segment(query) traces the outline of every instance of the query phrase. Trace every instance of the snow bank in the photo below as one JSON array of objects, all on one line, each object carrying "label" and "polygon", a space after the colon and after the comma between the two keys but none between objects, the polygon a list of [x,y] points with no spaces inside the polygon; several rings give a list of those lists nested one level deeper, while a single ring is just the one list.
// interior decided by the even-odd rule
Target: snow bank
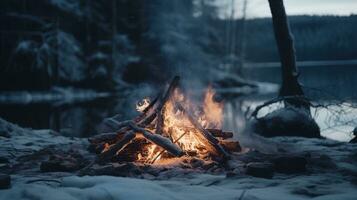
[{"label": "snow bank", "polygon": [[[272,179],[265,179],[239,174],[228,178],[223,174],[218,175],[191,173],[182,173],[181,177],[177,176],[166,180],[147,180],[121,177],[101,176],[87,176],[79,177],[72,174],[42,173],[36,170],[12,174],[12,185],[10,189],[0,191],[0,200],[15,199],[40,200],[51,199],[82,200],[105,199],[133,199],[161,200],[168,199],[182,200],[193,199],[203,200],[216,199],[272,200],[283,200],[290,199],[297,200],[314,198],[318,200],[341,199],[356,199],[357,193],[357,145],[328,140],[285,137],[271,139],[273,142],[286,149],[291,153],[310,153],[308,173],[289,175],[276,173]],[[47,130],[39,131],[22,128],[0,119],[0,128],[10,132],[11,138],[0,137],[0,154],[9,153],[11,157],[21,155],[53,145],[64,148],[68,144],[81,144],[85,146],[85,140],[68,138],[57,135]]]},{"label": "snow bank", "polygon": [[357,191],[355,187],[348,183],[342,182],[334,177],[316,176],[299,176],[287,178],[281,177],[273,180],[245,177],[226,178],[223,176],[201,174],[188,178],[182,178],[174,180],[160,181],[152,181],[139,179],[116,177],[103,176],[87,177],[79,177],[73,176],[64,178],[59,186],[53,186],[42,183],[35,183],[29,184],[23,183],[21,179],[17,185],[9,190],[5,190],[0,193],[0,199],[34,199],[39,200],[56,199],[77,200],[108,199],[117,200],[126,199],[137,200],[135,199],[158,200],[173,199],[180,200],[195,199],[199,200],[220,199],[239,199],[242,195],[245,200],[249,199],[253,200],[266,199],[279,200],[294,199],[298,200],[303,199],[309,199],[313,197],[320,200],[335,199],[354,199],[357,195]]}]

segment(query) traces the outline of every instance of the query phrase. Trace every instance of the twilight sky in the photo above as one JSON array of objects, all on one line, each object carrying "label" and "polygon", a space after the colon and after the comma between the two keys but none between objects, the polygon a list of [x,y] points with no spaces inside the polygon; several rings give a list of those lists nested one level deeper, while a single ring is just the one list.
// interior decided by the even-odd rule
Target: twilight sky
[{"label": "twilight sky", "polygon": [[[284,0],[286,11],[288,15],[301,15],[305,14],[310,15],[344,15],[357,14],[357,0]],[[271,16],[268,3],[268,0],[248,0],[248,5],[247,14],[248,18],[265,17],[269,17]],[[230,7],[232,2],[232,0],[221,0],[217,0],[223,9],[227,11],[230,16],[231,11]],[[243,0],[234,0],[235,4],[235,17],[241,17],[242,4]],[[221,14],[227,16],[227,12],[226,14]]]}]

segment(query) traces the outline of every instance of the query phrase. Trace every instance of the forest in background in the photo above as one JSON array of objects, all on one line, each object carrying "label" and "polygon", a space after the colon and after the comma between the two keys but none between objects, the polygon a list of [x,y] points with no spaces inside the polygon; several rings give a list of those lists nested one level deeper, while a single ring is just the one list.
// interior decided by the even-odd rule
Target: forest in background
[{"label": "forest in background", "polygon": [[[357,15],[352,15],[350,16],[289,16],[289,20],[292,32],[294,36],[297,60],[300,61],[323,60],[342,60],[357,59]],[[249,19],[246,24],[247,28],[246,47],[246,60],[252,62],[279,62],[279,58],[275,43],[272,27],[272,22],[270,18],[263,18],[259,19]]]},{"label": "forest in background", "polygon": [[[1,38],[0,51],[0,90],[47,90],[54,86],[70,86],[100,90],[117,90],[131,84],[146,82],[162,83],[175,74],[194,77],[203,73],[210,77],[211,69],[217,69],[230,56],[227,50],[227,24],[232,23],[237,28],[233,48],[236,55],[240,55],[240,43],[245,39],[245,62],[268,62],[279,61],[270,18],[250,19],[246,21],[246,33],[244,38],[240,30],[241,19],[232,21],[218,18],[217,8],[213,0],[204,1],[192,0],[169,1],[148,0],[79,1],[71,0],[5,0],[0,2],[0,34]],[[356,59],[357,27],[357,15],[346,17],[322,16],[289,16],[290,22],[295,39],[298,60],[333,60]]]}]

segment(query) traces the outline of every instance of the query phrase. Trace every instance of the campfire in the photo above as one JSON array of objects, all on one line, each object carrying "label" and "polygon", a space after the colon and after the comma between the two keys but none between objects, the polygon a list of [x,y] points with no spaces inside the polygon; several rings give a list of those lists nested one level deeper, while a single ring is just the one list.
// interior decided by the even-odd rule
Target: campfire
[{"label": "campfire", "polygon": [[240,151],[241,149],[238,141],[233,141],[229,139],[233,137],[233,132],[226,132],[221,129],[223,116],[223,104],[214,101],[214,92],[212,88],[208,88],[203,99],[203,102],[198,104],[188,99],[179,86],[180,77],[175,77],[167,87],[156,98],[151,101],[147,97],[138,103],[136,109],[142,114],[131,120],[123,121],[119,121],[114,117],[105,120],[105,124],[113,129],[113,133],[104,133],[96,136],[89,139],[92,148],[98,155],[98,161],[103,163],[119,161],[134,162],[149,164],[153,164],[170,161],[172,158],[185,156],[192,157],[203,160],[224,160],[229,159],[231,153]]}]

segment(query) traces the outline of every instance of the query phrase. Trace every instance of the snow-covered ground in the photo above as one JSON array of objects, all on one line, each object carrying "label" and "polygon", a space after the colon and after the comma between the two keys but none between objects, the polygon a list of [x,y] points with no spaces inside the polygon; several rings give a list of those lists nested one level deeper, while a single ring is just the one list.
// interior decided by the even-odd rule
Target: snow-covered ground
[{"label": "snow-covered ground", "polygon": [[[267,179],[252,177],[242,173],[227,178],[225,174],[186,173],[164,180],[159,180],[154,177],[149,180],[123,177],[101,176],[86,176],[80,177],[70,173],[42,173],[36,168],[30,170],[18,172],[12,172],[12,188],[5,190],[0,190],[0,199],[42,199],[64,199],[68,200],[75,199],[150,199],[154,200],[167,199],[206,199],[238,199],[251,200],[270,199],[274,200],[299,199],[349,199],[353,200],[357,198],[357,145],[329,140],[296,138],[275,138],[269,142],[294,153],[309,153],[310,157],[307,172],[291,175],[276,173],[272,179]],[[10,138],[0,137],[0,156],[9,158],[10,163],[14,164],[17,157],[27,155],[49,146],[54,146],[64,148],[75,145],[80,149],[88,144],[84,139],[70,138],[64,137],[47,130],[40,131],[21,128],[5,121],[0,119],[0,130],[9,132]]]},{"label": "snow-covered ground", "polygon": [[94,199],[131,199],[135,200],[144,199],[160,200],[173,199],[181,200],[194,199],[200,199],[204,200],[215,199],[243,199],[247,200],[270,199],[274,200],[301,199],[308,199],[312,198],[322,200],[334,199],[355,200],[357,195],[357,188],[349,183],[341,180],[335,176],[309,175],[286,177],[280,176],[271,180],[249,177],[242,177],[226,178],[222,175],[216,175],[198,174],[190,177],[176,178],[172,180],[158,181],[146,180],[130,178],[103,176],[83,177],[71,176],[60,179],[60,183],[46,183],[41,182],[29,184],[24,183],[24,178],[20,177],[18,178],[11,190],[5,190],[0,193],[0,199],[63,199],[70,200],[81,199],[85,200]]}]

